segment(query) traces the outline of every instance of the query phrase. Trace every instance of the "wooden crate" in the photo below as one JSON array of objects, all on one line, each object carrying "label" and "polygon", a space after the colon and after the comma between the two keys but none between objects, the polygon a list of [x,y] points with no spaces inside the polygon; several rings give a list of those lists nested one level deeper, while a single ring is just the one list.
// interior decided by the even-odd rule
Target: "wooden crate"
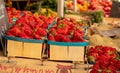
[{"label": "wooden crate", "polygon": [[50,59],[53,60],[68,60],[68,48],[63,46],[51,45],[50,46]]},{"label": "wooden crate", "polygon": [[7,40],[7,48],[8,56],[23,56],[23,51],[24,47],[23,42],[13,41],[11,40]]},{"label": "wooden crate", "polygon": [[80,47],[82,46],[70,46],[69,48],[69,52],[68,56],[70,60],[77,61],[84,61],[84,55],[85,47],[84,46]]},{"label": "wooden crate", "polygon": [[41,43],[28,43],[24,42],[24,49],[23,56],[25,57],[36,58],[41,59],[42,45]]},{"label": "wooden crate", "polygon": [[54,45],[50,45],[50,60],[57,60],[70,61],[84,61],[84,46],[80,47],[82,46],[64,46]]},{"label": "wooden crate", "polygon": [[24,57],[31,58],[41,59],[42,47],[42,43],[32,43],[22,42],[10,40],[7,40],[7,48],[8,56]]}]

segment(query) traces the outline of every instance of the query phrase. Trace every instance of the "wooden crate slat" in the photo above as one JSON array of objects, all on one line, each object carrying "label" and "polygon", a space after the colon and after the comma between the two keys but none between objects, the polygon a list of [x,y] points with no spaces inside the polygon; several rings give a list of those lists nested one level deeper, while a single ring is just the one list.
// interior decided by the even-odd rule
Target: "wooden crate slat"
[{"label": "wooden crate slat", "polygon": [[7,40],[7,46],[8,56],[22,56],[23,54],[23,42],[16,41],[8,40]]},{"label": "wooden crate slat", "polygon": [[68,52],[67,47],[54,45],[50,45],[50,59],[53,60],[68,60]]},{"label": "wooden crate slat", "polygon": [[42,44],[40,43],[28,43],[24,42],[24,55],[23,53],[24,57],[36,58],[40,59],[41,57],[42,48]]}]

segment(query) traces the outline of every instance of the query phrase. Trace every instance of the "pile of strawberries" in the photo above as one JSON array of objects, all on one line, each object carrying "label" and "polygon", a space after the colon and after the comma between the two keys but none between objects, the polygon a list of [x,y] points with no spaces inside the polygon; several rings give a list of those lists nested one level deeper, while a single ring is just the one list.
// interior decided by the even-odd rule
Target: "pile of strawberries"
[{"label": "pile of strawberries", "polygon": [[6,9],[8,17],[9,24],[13,24],[12,23],[13,18],[20,18],[21,17],[21,13],[23,13],[19,10],[15,10],[17,9],[10,7],[6,7]]},{"label": "pile of strawberries", "polygon": [[53,22],[54,18],[55,17],[47,17],[39,15],[40,16],[35,16],[34,14],[30,13],[24,13],[24,15],[18,19],[12,27],[10,27],[6,33],[8,36],[18,37],[22,38],[33,39],[39,39],[40,40],[45,38],[47,34],[46,28],[47,29],[49,24]]},{"label": "pile of strawberries", "polygon": [[57,18],[57,22],[56,20],[57,23],[51,28],[49,30],[48,40],[60,42],[82,42],[86,41],[83,39],[84,35],[84,29],[82,27],[82,23],[76,21],[75,19],[71,18],[70,19],[64,18]]},{"label": "pile of strawberries", "polygon": [[120,59],[118,54],[117,53],[116,49],[111,47],[105,46],[97,46],[93,47],[90,47],[89,51],[88,52],[88,62],[91,63],[89,62],[94,62],[93,66],[89,68],[91,69],[90,72],[91,73],[116,73],[116,71],[120,70]]},{"label": "pile of strawberries", "polygon": [[47,31],[48,27],[48,25],[52,23],[55,20],[54,17],[48,17],[40,15],[34,15],[32,12],[28,11],[23,11],[17,10],[14,8],[6,7],[8,8],[6,8],[9,20],[10,21],[8,22],[13,24],[12,20],[13,18],[17,18],[17,19],[14,24],[14,25],[10,27],[6,33],[8,36],[17,37],[31,39],[36,39],[41,40],[45,39],[46,35],[48,39],[48,40],[52,41],[63,42],[84,42],[85,40],[83,39],[84,35],[84,29],[82,27],[82,23],[72,18],[69,19],[65,18],[57,18],[56,20],[56,24],[53,26]]},{"label": "pile of strawberries", "polygon": [[103,2],[99,2],[99,3],[101,6],[104,13],[104,16],[107,17],[111,14],[110,13],[112,6],[112,0],[109,1],[105,0],[101,1]]}]

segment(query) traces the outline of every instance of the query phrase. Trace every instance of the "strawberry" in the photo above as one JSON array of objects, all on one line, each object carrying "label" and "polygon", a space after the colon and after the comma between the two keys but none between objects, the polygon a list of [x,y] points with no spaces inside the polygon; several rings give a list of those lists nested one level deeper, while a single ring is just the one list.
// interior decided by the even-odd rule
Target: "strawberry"
[{"label": "strawberry", "polygon": [[61,34],[57,34],[55,37],[55,40],[60,42],[64,41],[62,40],[67,36],[65,36]]},{"label": "strawberry", "polygon": [[42,26],[42,27],[46,29],[47,27],[48,29],[48,25],[45,21]]},{"label": "strawberry", "polygon": [[48,39],[48,40],[55,41],[55,39],[53,35],[51,34],[49,34]]},{"label": "strawberry", "polygon": [[26,29],[26,30],[23,31],[28,35],[26,36],[33,37],[33,35],[32,31]]},{"label": "strawberry", "polygon": [[83,38],[84,34],[84,33],[82,29],[77,29],[75,30],[79,32],[79,35],[80,33]]},{"label": "strawberry", "polygon": [[11,32],[7,31],[6,34],[6,35],[14,37],[14,36]]},{"label": "strawberry", "polygon": [[63,28],[59,28],[55,31],[59,34],[67,35],[68,31],[68,28],[66,27],[61,27]]},{"label": "strawberry", "polygon": [[84,40],[81,35],[78,31],[75,31],[73,34],[72,41],[75,42],[84,42]]},{"label": "strawberry", "polygon": [[40,19],[37,23],[38,26],[39,24],[39,27],[42,26],[44,22],[41,20]]},{"label": "strawberry", "polygon": [[40,35],[39,34],[35,34],[34,32],[34,38],[40,40],[42,39]]},{"label": "strawberry", "polygon": [[71,42],[70,38],[66,37],[64,37],[63,40],[63,42]]},{"label": "strawberry", "polygon": [[30,38],[31,40],[31,37],[28,37],[26,33],[23,31],[21,33],[20,31],[19,37],[22,38]]},{"label": "strawberry", "polygon": [[18,26],[14,26],[12,27],[7,31],[9,32],[15,36],[18,36],[21,31],[19,27]]},{"label": "strawberry", "polygon": [[56,35],[57,35],[56,29],[55,28],[51,28],[49,31],[49,33],[50,33],[55,36]]},{"label": "strawberry", "polygon": [[40,28],[35,32],[41,36],[46,36],[47,34],[46,30],[42,28]]}]

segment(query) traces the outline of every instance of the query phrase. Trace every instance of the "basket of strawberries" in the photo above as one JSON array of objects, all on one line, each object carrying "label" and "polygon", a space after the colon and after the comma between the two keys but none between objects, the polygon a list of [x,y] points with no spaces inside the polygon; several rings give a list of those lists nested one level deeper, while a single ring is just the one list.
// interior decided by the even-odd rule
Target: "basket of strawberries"
[{"label": "basket of strawberries", "polygon": [[[48,33],[47,37],[48,39],[47,43],[50,47],[48,48],[50,49],[49,54],[50,59],[55,60],[66,60],[70,61],[68,60],[73,61],[83,61],[84,57],[83,59],[84,55],[84,46],[86,46],[90,43],[83,38],[85,35],[83,27],[82,29],[82,25],[81,21],[78,21],[72,18],[66,19],[68,18],[57,18],[55,22],[57,23],[52,24],[52,27],[51,24],[49,30],[48,28]],[[80,53],[80,55],[77,54]]]},{"label": "basket of strawberries", "polygon": [[17,19],[14,25],[9,28],[8,29],[6,33],[5,39],[7,39],[7,46],[8,56],[20,56],[25,57],[36,58],[40,58],[41,53],[43,46],[43,45],[45,42],[44,40],[46,39],[47,31],[48,30],[46,30],[49,24],[53,22],[54,18],[55,17],[47,17],[40,15],[37,16],[31,13],[32,14],[27,13],[29,14],[25,13],[23,16]]}]

